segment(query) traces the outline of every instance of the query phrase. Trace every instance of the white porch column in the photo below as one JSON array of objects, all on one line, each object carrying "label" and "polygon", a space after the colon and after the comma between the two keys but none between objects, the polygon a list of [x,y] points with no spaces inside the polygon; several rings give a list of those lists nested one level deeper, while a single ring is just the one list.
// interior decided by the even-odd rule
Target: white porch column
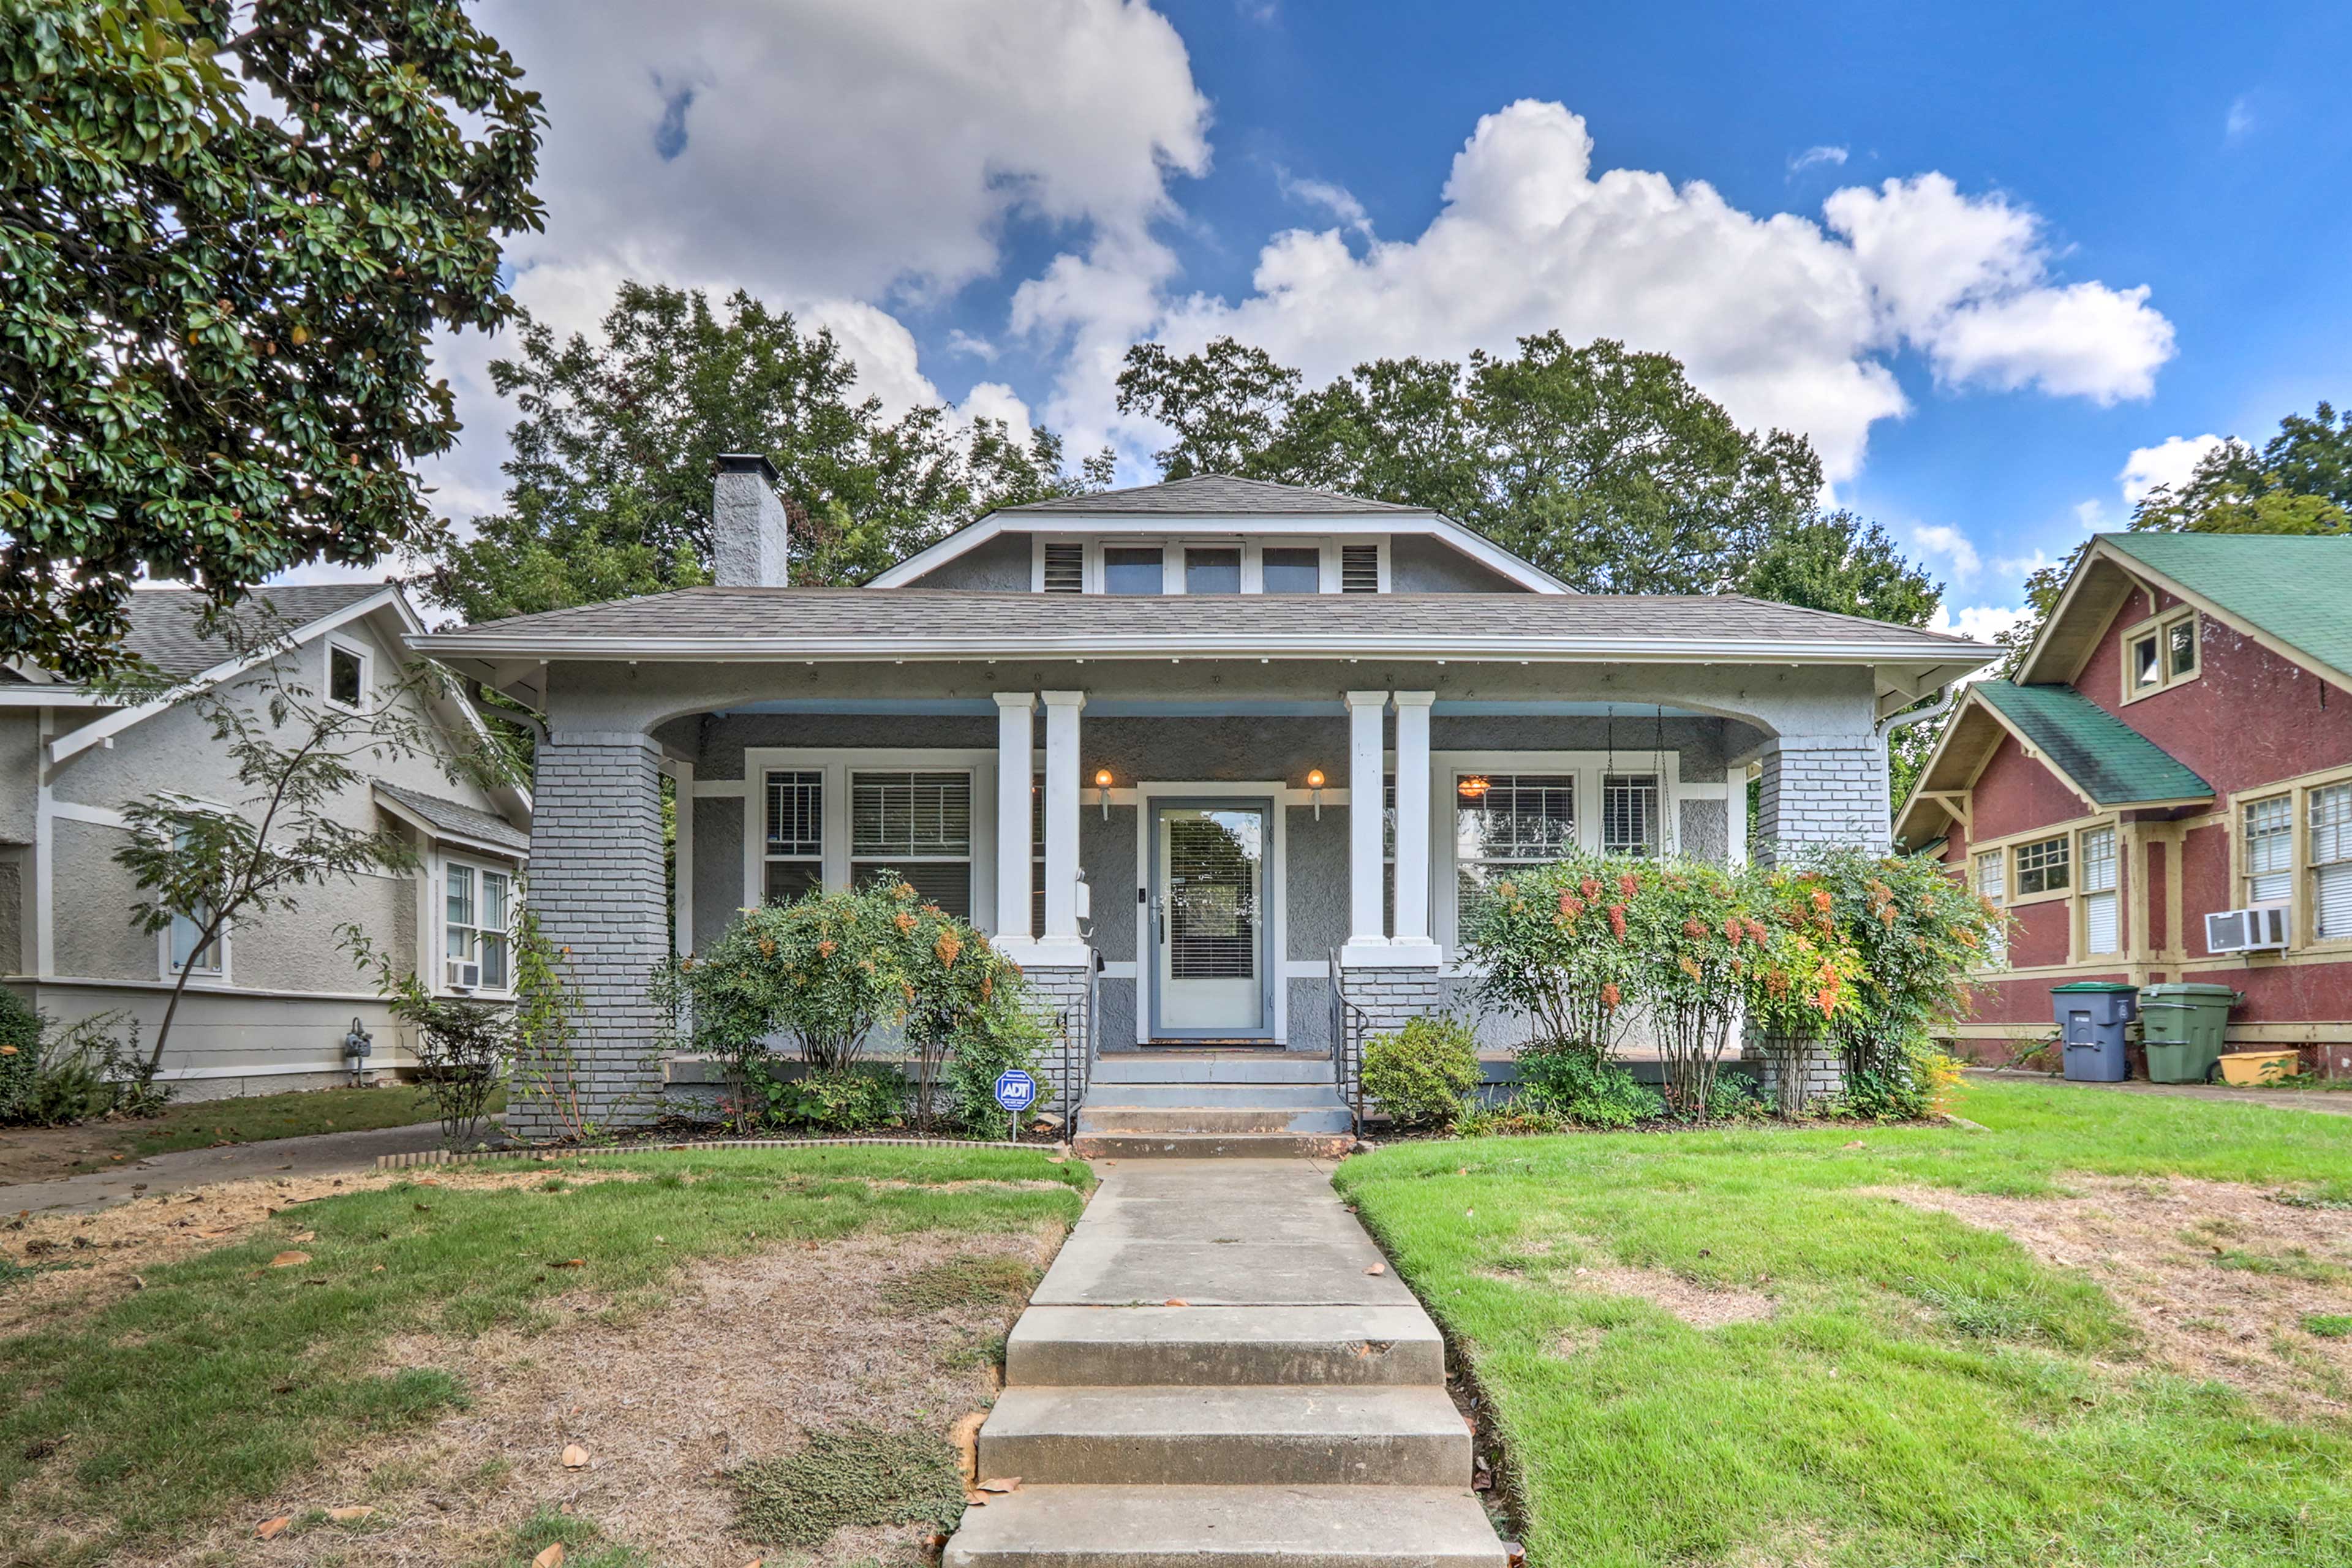
[{"label": "white porch column", "polygon": [[1434,691],[1396,692],[1396,792],[1394,928],[1391,941],[1399,946],[1428,944],[1432,940],[1430,910],[1431,718]]},{"label": "white porch column", "polygon": [[1349,721],[1349,949],[1382,947],[1388,943],[1383,926],[1382,853],[1383,735],[1386,691],[1349,691],[1345,695]]},{"label": "white porch column", "polygon": [[994,693],[999,715],[996,816],[997,871],[996,885],[996,938],[1024,944],[1034,938],[1029,870],[1033,859],[1031,793],[1032,787],[1034,694],[1024,691]]},{"label": "white porch column", "polygon": [[1080,775],[1079,716],[1085,703],[1083,691],[1047,691],[1040,694],[1045,711],[1045,868],[1044,944],[1069,948],[1081,947],[1076,901],[1079,843]]}]

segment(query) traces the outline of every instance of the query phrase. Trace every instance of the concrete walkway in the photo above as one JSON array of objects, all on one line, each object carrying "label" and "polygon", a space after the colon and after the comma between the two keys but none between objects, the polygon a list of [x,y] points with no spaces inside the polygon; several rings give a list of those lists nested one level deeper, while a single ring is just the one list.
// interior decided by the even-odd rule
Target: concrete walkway
[{"label": "concrete walkway", "polygon": [[440,1146],[441,1133],[437,1121],[401,1127],[332,1132],[154,1154],[105,1170],[40,1183],[0,1184],[0,1213],[89,1213],[131,1201],[216,1183],[282,1176],[301,1177],[342,1174],[371,1170],[379,1155],[420,1152]]},{"label": "concrete walkway", "polygon": [[1007,1384],[977,1440],[982,1479],[1020,1477],[1021,1487],[970,1510],[946,1551],[945,1568],[1073,1568],[1081,1563],[1141,1568],[1503,1568],[1507,1555],[1471,1489],[1471,1434],[1445,1392],[1443,1343],[1435,1327],[1332,1189],[1324,1169],[1306,1160],[1145,1160],[1104,1162],[1104,1182],[1007,1342]]}]

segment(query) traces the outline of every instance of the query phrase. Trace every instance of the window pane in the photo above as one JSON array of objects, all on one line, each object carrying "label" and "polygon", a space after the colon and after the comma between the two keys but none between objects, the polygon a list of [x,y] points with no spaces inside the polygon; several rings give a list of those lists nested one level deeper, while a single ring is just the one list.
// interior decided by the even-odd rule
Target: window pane
[{"label": "window pane", "polygon": [[2116,885],[2116,838],[2113,829],[2097,829],[2082,834],[2082,874],[2079,886],[2087,892],[2113,891]]},{"label": "window pane", "polygon": [[482,876],[482,913],[481,925],[488,930],[503,932],[510,927],[511,921],[508,907],[509,879],[503,874],[485,871]]},{"label": "window pane", "polygon": [[815,771],[778,771],[766,773],[767,852],[770,856],[814,857],[822,854],[823,773]]},{"label": "window pane", "polygon": [[[174,915],[171,928],[171,963],[175,972],[186,964],[200,935],[202,921],[210,919],[209,909],[200,905],[196,920],[185,915]],[[199,972],[216,972],[220,968],[217,942],[206,947],[193,968]]]},{"label": "window pane", "polygon": [[2289,797],[2281,796],[2247,804],[2242,812],[2247,901],[2253,903],[2284,903],[2292,897],[2292,804]]},{"label": "window pane", "polygon": [[363,660],[356,652],[331,645],[329,651],[329,696],[331,700],[342,706],[355,708],[361,705],[363,695]]},{"label": "window pane", "polygon": [[893,855],[968,857],[971,851],[971,778],[966,773],[860,773],[852,778],[852,851],[858,858]]},{"label": "window pane", "polygon": [[1603,850],[1609,854],[1654,855],[1658,847],[1658,782],[1655,775],[1608,775],[1603,781]]},{"label": "window pane", "polygon": [[2309,801],[2310,858],[2315,866],[2352,859],[2352,784],[2340,784],[2313,791]]},{"label": "window pane", "polygon": [[2192,616],[2167,628],[2169,674],[2174,677],[2187,676],[2195,667],[2197,656],[2197,619]]},{"label": "window pane", "polygon": [[1159,595],[1164,591],[1160,549],[1109,548],[1103,552],[1104,593],[1116,595]]},{"label": "window pane", "polygon": [[1317,594],[1320,587],[1320,551],[1316,548],[1267,548],[1262,552],[1262,589],[1265,594]]},{"label": "window pane", "polygon": [[2086,952],[2090,954],[2113,954],[2120,950],[2119,922],[2116,893],[2109,891],[2088,895],[2084,900],[2084,927]]},{"label": "window pane", "polygon": [[822,884],[822,862],[813,860],[788,860],[770,861],[766,866],[763,896],[768,903],[790,903],[820,890]]},{"label": "window pane", "polygon": [[1572,775],[1505,775],[1463,774],[1456,777],[1457,859],[1469,860],[1497,858],[1544,860],[1557,859],[1575,847],[1574,782]]},{"label": "window pane", "polygon": [[473,873],[470,868],[460,865],[446,867],[446,919],[451,925],[471,926],[476,925]]},{"label": "window pane", "polygon": [[1184,554],[1186,591],[1187,595],[1212,595],[1238,594],[1241,589],[1241,552],[1238,548],[1222,549],[1187,549]]},{"label": "window pane", "polygon": [[479,941],[482,986],[490,989],[504,989],[508,984],[507,963],[508,939],[499,932],[485,931]]},{"label": "window pane", "polygon": [[2005,854],[1996,851],[1991,853],[1979,856],[1976,860],[1977,891],[1986,899],[1998,902],[2005,897]]},{"label": "window pane", "polygon": [[2063,837],[2021,847],[2017,851],[2017,890],[2021,895],[2063,890],[2069,887],[2069,858],[2068,841]]},{"label": "window pane", "polygon": [[948,913],[967,921],[971,916],[971,865],[967,862],[894,862],[878,860],[852,863],[852,880],[856,886],[865,886],[887,870],[914,887],[920,901],[937,904]]},{"label": "window pane", "polygon": [[2129,651],[2131,676],[2135,690],[2155,685],[2158,677],[2158,646],[2156,637],[2150,637],[2133,642]]},{"label": "window pane", "polygon": [[2352,935],[2352,862],[2338,862],[2315,868],[2314,895],[2315,935],[2322,939],[2337,939]]}]

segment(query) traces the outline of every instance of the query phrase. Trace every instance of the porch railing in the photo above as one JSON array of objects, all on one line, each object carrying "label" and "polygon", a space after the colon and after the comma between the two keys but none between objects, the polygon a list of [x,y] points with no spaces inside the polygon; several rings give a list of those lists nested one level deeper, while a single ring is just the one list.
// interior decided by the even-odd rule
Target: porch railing
[{"label": "porch railing", "polygon": [[1364,1046],[1370,1033],[1370,1015],[1347,996],[1339,954],[1336,949],[1329,952],[1330,992],[1330,1046],[1337,1091],[1351,1115],[1351,1131],[1360,1138],[1363,1132],[1364,1116],[1361,1068]]}]

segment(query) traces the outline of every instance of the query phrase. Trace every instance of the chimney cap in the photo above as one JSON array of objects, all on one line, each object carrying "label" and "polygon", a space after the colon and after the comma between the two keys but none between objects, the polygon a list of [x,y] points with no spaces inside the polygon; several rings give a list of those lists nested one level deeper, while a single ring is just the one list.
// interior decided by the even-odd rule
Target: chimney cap
[{"label": "chimney cap", "polygon": [[716,471],[719,473],[758,473],[772,486],[779,480],[779,473],[766,455],[754,453],[727,453],[719,455],[716,459]]}]

